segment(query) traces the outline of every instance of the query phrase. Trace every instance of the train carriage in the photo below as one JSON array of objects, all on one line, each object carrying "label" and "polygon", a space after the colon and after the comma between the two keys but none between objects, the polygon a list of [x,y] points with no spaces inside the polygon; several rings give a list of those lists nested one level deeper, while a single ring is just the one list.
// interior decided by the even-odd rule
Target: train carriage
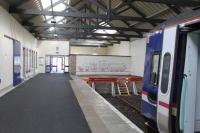
[{"label": "train carriage", "polygon": [[145,67],[144,74],[144,82],[142,94],[142,98],[141,109],[142,115],[146,118],[151,122],[155,122],[159,132],[164,133],[171,133],[178,132],[189,133],[200,132],[200,10],[196,10],[179,16],[173,19],[168,21],[157,27],[151,32],[148,38],[146,53]]}]

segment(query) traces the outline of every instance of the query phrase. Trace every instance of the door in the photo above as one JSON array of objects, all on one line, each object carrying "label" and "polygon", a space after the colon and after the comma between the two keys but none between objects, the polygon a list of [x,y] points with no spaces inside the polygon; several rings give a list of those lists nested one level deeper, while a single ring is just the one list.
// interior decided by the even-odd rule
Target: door
[{"label": "door", "polygon": [[45,61],[45,69],[46,73],[50,73],[51,71],[51,57],[50,56],[46,56]]},{"label": "door", "polygon": [[200,83],[200,38],[199,40],[200,35],[197,33],[190,32],[192,33],[188,33],[187,37],[186,50],[185,60],[184,71],[184,76],[185,74],[183,81],[181,97],[180,116],[180,130],[184,133],[192,133],[200,131]]},{"label": "door", "polygon": [[64,72],[67,73],[69,72],[69,58],[70,57],[66,56],[64,58]]},{"label": "door", "polygon": [[174,64],[176,48],[177,28],[178,27],[171,27],[169,28],[164,30],[163,45],[162,55],[161,60],[161,66],[159,82],[158,93],[157,112],[157,122],[158,128],[161,133],[169,133],[171,129],[171,116],[170,112],[171,102],[171,97],[173,94],[174,87],[173,84],[173,76]]}]

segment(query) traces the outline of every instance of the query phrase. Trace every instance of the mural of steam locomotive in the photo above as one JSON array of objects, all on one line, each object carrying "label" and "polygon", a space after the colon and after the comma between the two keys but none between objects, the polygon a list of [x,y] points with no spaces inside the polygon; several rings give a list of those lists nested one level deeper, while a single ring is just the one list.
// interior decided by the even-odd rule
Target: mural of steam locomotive
[{"label": "mural of steam locomotive", "polygon": [[200,10],[196,10],[194,11],[180,15],[175,18],[170,20],[155,28],[149,35],[147,40],[147,44],[144,75],[144,83],[143,87],[142,96],[141,111],[143,116],[153,124],[154,122],[160,133],[189,133],[200,132]]}]

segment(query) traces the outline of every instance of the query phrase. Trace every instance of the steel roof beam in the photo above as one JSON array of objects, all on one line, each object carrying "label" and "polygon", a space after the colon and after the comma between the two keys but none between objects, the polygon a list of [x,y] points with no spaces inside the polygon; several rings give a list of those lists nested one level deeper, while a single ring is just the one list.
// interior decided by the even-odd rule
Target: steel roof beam
[{"label": "steel roof beam", "polygon": [[195,6],[200,5],[200,2],[199,1],[185,0],[135,0],[132,2],[137,1],[146,2],[157,3],[162,4],[173,5],[182,6],[186,6],[197,7]]},{"label": "steel roof beam", "polygon": [[42,23],[34,24],[30,23],[26,23],[25,25],[24,23],[24,26],[35,27],[49,27],[64,28],[68,28],[83,29],[98,29],[113,30],[128,31],[133,31],[144,32],[148,32],[151,30],[149,29],[136,28],[132,28],[116,27],[107,27],[101,26],[85,25],[69,24],[54,24]]},{"label": "steel roof beam", "polygon": [[177,14],[180,14],[182,12],[180,10],[175,7],[177,6],[168,5],[167,6]]},{"label": "steel roof beam", "polygon": [[65,36],[59,35],[56,37],[49,35],[38,35],[40,36],[36,36],[40,38],[53,39],[83,39],[92,40],[107,41],[131,41],[128,39],[124,39],[114,38],[116,39],[110,38],[102,38],[90,37],[86,37],[72,36]]},{"label": "steel roof beam", "polygon": [[99,15],[92,13],[85,13],[69,12],[59,12],[43,11],[31,9],[13,9],[15,10],[11,10],[10,13],[24,14],[29,15],[42,15],[55,16],[72,17],[85,18],[96,19],[109,20],[107,19],[113,20],[136,21],[145,22],[149,22],[160,23],[166,21],[162,19],[153,19],[137,17],[127,16],[111,15],[107,16],[109,15]]},{"label": "steel roof beam", "polygon": [[93,4],[102,9],[105,11],[108,9],[102,4],[102,3],[97,0],[85,0],[85,1],[93,3]]},{"label": "steel roof beam", "polygon": [[127,37],[140,38],[140,36],[136,35],[121,34],[102,34],[98,33],[84,32],[60,32],[62,31],[57,32],[53,33],[55,32],[46,31],[42,31],[38,32],[36,30],[35,34],[51,34],[64,35],[71,36],[69,35],[78,36],[89,36],[87,35],[96,36],[102,36],[117,37]]},{"label": "steel roof beam", "polygon": [[[141,17],[146,18],[146,15],[142,12],[135,6],[130,3],[132,2],[128,2],[125,0],[121,0],[121,1],[131,8],[131,9],[140,15]],[[152,26],[156,26],[156,24],[151,22],[150,23]]]}]

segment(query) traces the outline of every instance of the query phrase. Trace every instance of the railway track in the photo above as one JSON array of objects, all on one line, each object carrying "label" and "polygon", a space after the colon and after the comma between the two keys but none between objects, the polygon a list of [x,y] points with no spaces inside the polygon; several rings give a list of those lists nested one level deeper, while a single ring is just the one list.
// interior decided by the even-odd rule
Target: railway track
[{"label": "railway track", "polygon": [[133,103],[132,103],[124,97],[119,96],[115,97],[113,97],[110,95],[101,95],[116,108],[130,120],[142,130],[146,133],[157,133],[157,130],[148,123],[141,114],[140,110],[138,106],[134,106]]}]

